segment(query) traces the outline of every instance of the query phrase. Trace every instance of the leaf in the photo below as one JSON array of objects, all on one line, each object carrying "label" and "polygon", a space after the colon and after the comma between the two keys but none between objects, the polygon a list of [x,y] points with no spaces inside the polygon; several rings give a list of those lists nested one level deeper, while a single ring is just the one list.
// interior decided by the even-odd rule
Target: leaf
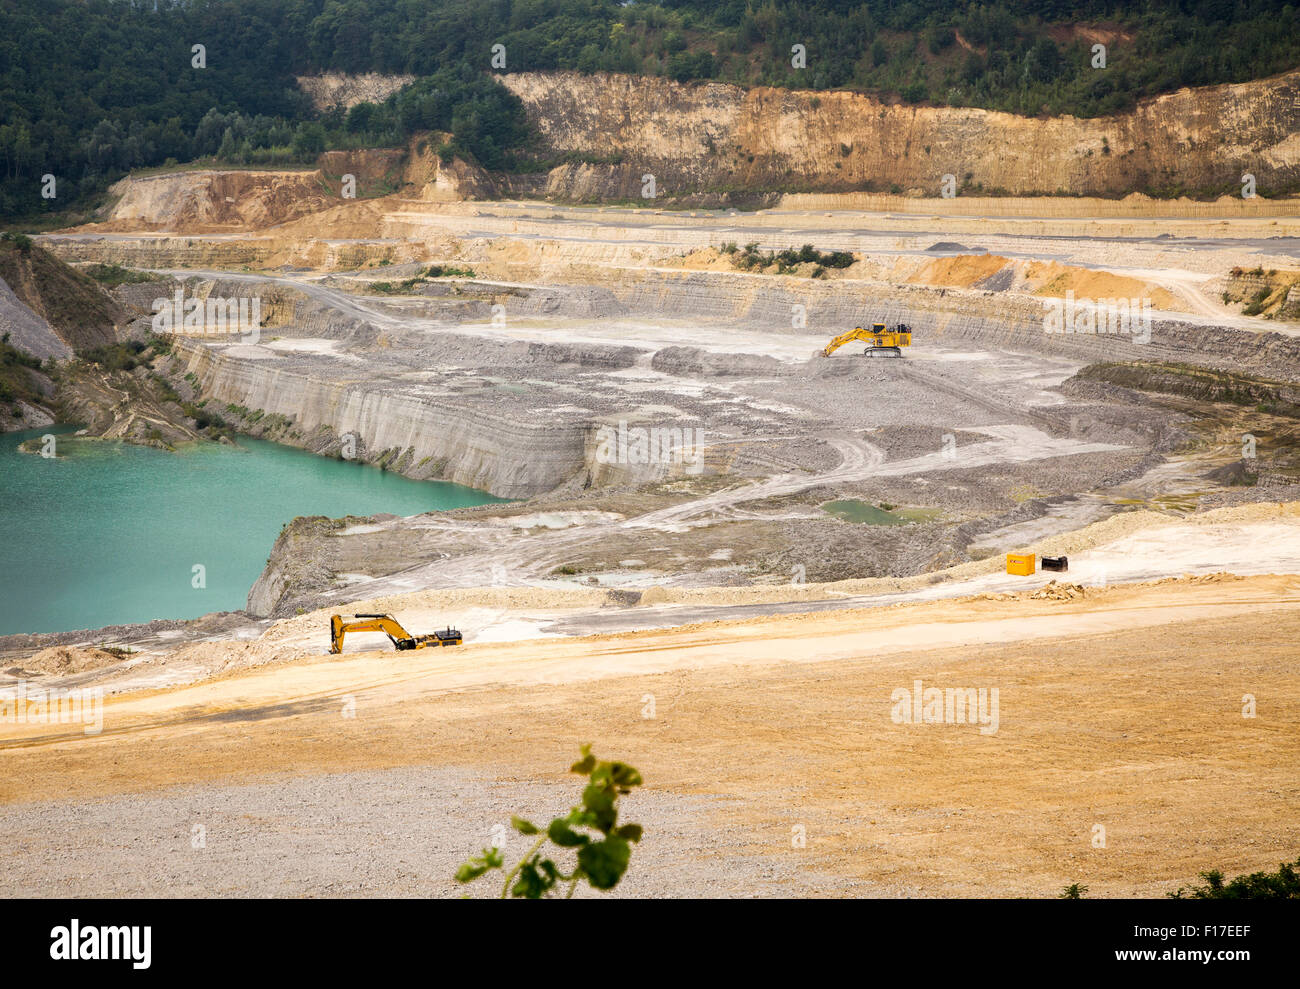
[{"label": "leaf", "polygon": [[535,855],[534,858],[524,863],[520,867],[517,881],[511,890],[511,896],[517,898],[540,899],[544,897],[555,884],[555,880],[544,875],[539,868],[539,858]]},{"label": "leaf", "polygon": [[478,878],[490,870],[502,867],[504,860],[500,851],[494,848],[484,849],[482,856],[470,859],[457,870],[455,877],[458,882],[466,883]]},{"label": "leaf", "polygon": [[570,812],[563,820],[572,827],[576,827],[597,828],[597,820],[596,815],[580,807],[574,807]]},{"label": "leaf", "polygon": [[528,821],[517,816],[512,816],[511,821],[511,825],[522,834],[529,835],[533,835],[540,834],[540,829]]},{"label": "leaf", "polygon": [[610,763],[610,779],[617,786],[621,788],[627,788],[642,785],[642,778],[638,770],[626,764],[619,762]]},{"label": "leaf", "polygon": [[580,761],[572,765],[570,771],[574,773],[585,774],[589,774],[596,765],[596,759],[592,756],[590,744],[583,744],[580,750],[583,756]]},{"label": "leaf", "polygon": [[628,764],[620,762],[599,762],[591,773],[592,783],[610,785],[625,793],[632,787],[642,785],[642,778],[638,770]]},{"label": "leaf", "polygon": [[614,826],[617,818],[617,811],[615,807],[616,796],[613,791],[605,787],[592,783],[583,790],[582,804],[595,818],[595,827],[606,833]]},{"label": "leaf", "polygon": [[617,836],[631,842],[640,842],[643,832],[642,826],[638,824],[627,824],[617,828],[613,833]]},{"label": "leaf", "polygon": [[488,871],[487,867],[468,862],[461,865],[455,874],[456,881],[463,883],[468,883],[479,877]]},{"label": "leaf", "polygon": [[565,820],[557,818],[549,825],[547,833],[551,841],[562,847],[575,847],[585,845],[590,842],[590,838],[572,830]]},{"label": "leaf", "polygon": [[620,837],[609,837],[604,840],[588,844],[578,851],[578,861],[589,882],[594,888],[605,890],[613,888],[620,880],[628,865],[631,852],[630,845]]}]

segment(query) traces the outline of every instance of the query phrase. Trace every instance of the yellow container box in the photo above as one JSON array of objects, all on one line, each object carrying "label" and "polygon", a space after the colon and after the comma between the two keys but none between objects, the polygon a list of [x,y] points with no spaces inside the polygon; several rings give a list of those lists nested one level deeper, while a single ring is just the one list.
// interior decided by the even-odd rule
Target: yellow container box
[{"label": "yellow container box", "polygon": [[1036,568],[1035,554],[1006,554],[1006,572],[1012,575],[1027,576],[1034,575]]}]

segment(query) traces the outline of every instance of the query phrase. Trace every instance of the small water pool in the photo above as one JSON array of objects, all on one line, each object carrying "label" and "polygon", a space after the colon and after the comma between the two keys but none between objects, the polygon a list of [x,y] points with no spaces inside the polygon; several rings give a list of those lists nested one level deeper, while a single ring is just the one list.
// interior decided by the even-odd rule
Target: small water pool
[{"label": "small water pool", "polygon": [[848,499],[825,502],[821,507],[830,514],[849,522],[876,525],[903,525],[933,520],[939,513],[937,509],[913,508],[884,508],[856,499]]}]

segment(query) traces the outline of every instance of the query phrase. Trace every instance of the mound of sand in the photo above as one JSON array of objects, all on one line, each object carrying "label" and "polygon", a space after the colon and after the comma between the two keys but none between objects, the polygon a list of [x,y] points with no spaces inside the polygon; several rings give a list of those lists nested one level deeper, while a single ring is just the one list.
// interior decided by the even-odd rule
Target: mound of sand
[{"label": "mound of sand", "polygon": [[645,590],[640,597],[640,604],[645,605],[652,605],[664,603],[670,600],[670,596],[664,587],[658,585],[654,585]]},{"label": "mound of sand", "polygon": [[39,652],[21,664],[25,671],[60,675],[77,673],[101,668],[125,661],[124,656],[96,648],[86,647],[55,646]]},{"label": "mound of sand", "polygon": [[1076,299],[1149,298],[1153,307],[1163,310],[1186,311],[1187,305],[1164,289],[1147,281],[1102,270],[1087,269],[1052,261],[1029,263],[1025,269],[1026,281],[1033,295],[1053,297],[1064,297],[1067,291],[1073,291]]},{"label": "mound of sand", "polygon": [[725,255],[715,248],[711,247],[688,252],[679,262],[680,267],[692,270],[719,271],[732,271],[736,268],[730,255]]},{"label": "mound of sand", "polygon": [[1195,584],[1216,583],[1239,581],[1246,579],[1243,575],[1226,572],[1214,572],[1216,573],[1197,575],[1187,574],[1180,577],[1168,577],[1154,583],[1160,584],[1174,582],[1182,582]]},{"label": "mound of sand", "polygon": [[984,254],[980,255],[962,255],[937,259],[930,262],[906,280],[911,283],[945,287],[968,288],[978,282],[995,274],[1011,263],[1010,259],[999,255]]},{"label": "mound of sand", "polygon": [[1085,590],[1081,585],[1069,583],[1062,583],[1052,580],[1045,586],[1029,594],[1029,598],[1035,600],[1072,600],[1085,595]]}]

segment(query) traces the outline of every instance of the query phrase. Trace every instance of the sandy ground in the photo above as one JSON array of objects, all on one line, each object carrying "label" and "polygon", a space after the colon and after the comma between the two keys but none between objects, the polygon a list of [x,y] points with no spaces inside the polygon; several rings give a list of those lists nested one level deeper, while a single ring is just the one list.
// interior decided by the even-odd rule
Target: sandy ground
[{"label": "sandy ground", "polygon": [[[6,834],[12,888],[39,893],[159,893],[159,877],[175,877],[177,893],[440,894],[452,892],[444,877],[508,808],[541,816],[564,803],[563,770],[580,741],[640,766],[649,785],[629,801],[628,815],[659,827],[654,853],[676,864],[650,868],[627,891],[647,895],[1050,895],[1071,881],[1087,882],[1095,895],[1157,895],[1208,868],[1253,869],[1294,857],[1298,841],[1300,691],[1294,679],[1294,643],[1300,630],[1300,579],[1272,577],[1185,580],[1107,590],[1070,601],[988,599],[760,619],[573,639],[475,645],[429,654],[374,653],[294,663],[178,689],[108,699],[103,734],[87,738],[76,726],[0,725],[0,833]],[[971,724],[898,724],[891,715],[893,691],[925,686],[1000,688],[997,732]],[[207,857],[186,846],[194,823],[207,827]],[[345,865],[363,847],[374,857],[364,870]],[[807,847],[792,848],[792,828],[802,825]],[[265,864],[285,857],[295,863],[269,875]],[[1257,717],[1241,714],[1247,693],[1257,701]]]}]

